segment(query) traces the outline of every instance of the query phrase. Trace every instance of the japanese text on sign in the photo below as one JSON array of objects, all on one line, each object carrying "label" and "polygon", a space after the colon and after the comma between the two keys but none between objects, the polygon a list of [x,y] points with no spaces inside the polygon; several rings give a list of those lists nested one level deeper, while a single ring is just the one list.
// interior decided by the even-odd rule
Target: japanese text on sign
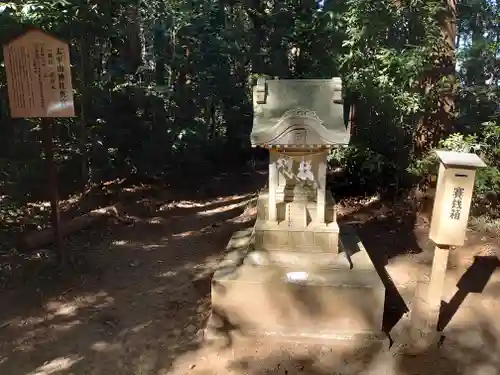
[{"label": "japanese text on sign", "polygon": [[451,209],[450,214],[450,219],[456,220],[460,220],[461,213],[462,209],[463,196],[464,192],[464,188],[458,187],[457,187],[453,189],[453,196]]},{"label": "japanese text on sign", "polygon": [[5,63],[7,78],[10,110],[12,118],[27,117],[74,117],[74,112],[69,53],[69,48],[67,44],[39,30],[31,30],[4,46]]}]

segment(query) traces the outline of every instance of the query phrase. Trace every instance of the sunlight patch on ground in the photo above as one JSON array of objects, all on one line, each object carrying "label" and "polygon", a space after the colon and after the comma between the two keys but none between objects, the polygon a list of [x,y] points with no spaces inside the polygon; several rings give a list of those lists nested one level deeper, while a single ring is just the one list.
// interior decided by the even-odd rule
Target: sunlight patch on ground
[{"label": "sunlight patch on ground", "polygon": [[203,203],[191,201],[180,201],[178,202],[170,203],[166,205],[160,207],[159,211],[163,211],[170,208],[184,208],[203,207],[209,204],[207,203]]},{"label": "sunlight patch on ground", "polygon": [[83,322],[80,320],[74,320],[72,321],[60,324],[51,324],[49,327],[50,330],[57,332],[63,332],[68,331],[80,324]]},{"label": "sunlight patch on ground", "polygon": [[153,250],[164,247],[166,245],[164,244],[151,244],[147,245],[142,245],[142,248],[146,250]]},{"label": "sunlight patch on ground", "polygon": [[140,249],[148,251],[164,248],[168,243],[168,238],[165,237],[159,240],[154,242],[155,243],[134,242],[127,240],[117,240],[113,241],[111,245],[113,246],[125,248],[132,248],[138,250]]},{"label": "sunlight patch on ground", "polygon": [[56,302],[49,302],[46,306],[46,310],[50,311],[53,315],[58,316],[75,316],[79,307],[75,302],[66,303],[62,303],[58,301]]},{"label": "sunlight patch on ground", "polygon": [[254,200],[255,200],[255,198],[251,198],[238,203],[233,204],[203,211],[198,212],[196,216],[208,216],[223,212],[229,211],[247,205]]},{"label": "sunlight patch on ground", "polygon": [[126,330],[128,334],[129,333],[137,333],[148,327],[152,325],[152,320],[149,320],[148,322],[137,325],[131,328]]},{"label": "sunlight patch on ground", "polygon": [[49,314],[53,316],[73,316],[77,314],[78,310],[92,306],[94,308],[100,308],[107,307],[113,303],[114,299],[105,292],[102,291],[97,293],[78,297],[78,299],[66,303],[59,301],[49,301],[45,307]]},{"label": "sunlight patch on ground", "polygon": [[[336,205],[337,213],[341,216],[350,215],[354,214],[358,211],[363,208],[367,208],[371,205],[382,202],[379,195],[373,195],[360,200],[356,199],[355,203],[349,201],[342,203]],[[393,211],[393,207],[381,207],[377,215],[384,215]],[[366,213],[367,219],[370,213]]]},{"label": "sunlight patch on ground", "polygon": [[80,356],[73,355],[73,356],[58,357],[50,361],[39,367],[35,370],[29,373],[28,375],[48,375],[67,370],[77,363],[84,359]]},{"label": "sunlight patch on ground", "polygon": [[227,223],[236,224],[240,224],[248,222],[254,219],[255,216],[256,215],[250,212],[248,213],[243,213],[243,214],[231,219],[227,220]]},{"label": "sunlight patch on ground", "polygon": [[[174,268],[167,271],[158,273],[155,277],[162,278],[168,278],[179,277],[183,274],[191,274],[193,270],[197,268],[198,264],[191,262],[189,262],[184,265],[183,266]],[[153,290],[158,290],[162,290],[159,288]]]},{"label": "sunlight patch on ground", "polygon": [[92,344],[91,347],[92,350],[97,352],[108,353],[120,350],[122,349],[122,345],[117,343],[111,343],[103,341],[99,341]]},{"label": "sunlight patch on ground", "polygon": [[116,240],[112,242],[112,245],[115,246],[126,246],[132,244],[128,241],[124,240]]},{"label": "sunlight patch on ground", "polygon": [[147,220],[148,225],[149,224],[165,224],[167,222],[164,218],[160,217],[154,217]]},{"label": "sunlight patch on ground", "polygon": [[470,223],[471,227],[479,231],[489,232],[496,235],[500,233],[500,219],[493,219],[486,216],[480,216],[478,217],[470,217]]},{"label": "sunlight patch on ground", "polygon": [[173,277],[177,275],[177,271],[165,271],[167,272],[163,272],[158,275],[158,277],[166,278]]},{"label": "sunlight patch on ground", "polygon": [[171,236],[174,238],[182,238],[187,237],[193,235],[197,233],[199,233],[199,231],[194,231],[190,230],[192,231],[181,232],[183,233],[177,233]]},{"label": "sunlight patch on ground", "polygon": [[[163,286],[162,286],[155,288],[151,290],[151,293],[156,294],[163,294],[166,292],[168,292],[171,287],[170,285],[165,285]],[[157,276],[160,277],[170,277],[168,276],[164,276],[164,273],[161,274]]]},{"label": "sunlight patch on ground", "polygon": [[167,204],[161,206],[159,209],[160,212],[166,211],[170,209],[177,208],[200,208],[204,207],[209,206],[215,203],[225,202],[229,202],[236,199],[240,199],[249,196],[248,194],[244,195],[236,195],[221,197],[214,199],[208,200],[203,202],[186,200],[171,202]]},{"label": "sunlight patch on ground", "polygon": [[[233,218],[228,219],[222,222],[214,222],[214,224],[201,228],[198,230],[193,230],[174,234],[172,237],[175,238],[184,238],[190,236],[204,234],[217,229],[213,226],[216,224],[218,225],[223,224],[240,224],[248,222],[254,219],[256,214],[256,207],[248,207],[239,215]],[[197,213],[197,215],[206,216],[231,210],[235,208],[240,207],[247,205],[255,199],[253,198],[236,204],[223,207],[212,210],[208,210],[203,212]]]},{"label": "sunlight patch on ground", "polygon": [[367,198],[365,200],[361,201],[361,204],[366,207],[366,206],[370,206],[369,205],[380,201],[380,197],[379,195],[375,195]]},{"label": "sunlight patch on ground", "polygon": [[114,299],[106,293],[102,292],[77,297],[72,301],[67,302],[54,300],[48,302],[44,305],[46,314],[40,316],[22,317],[18,317],[11,322],[10,327],[22,330],[24,334],[16,340],[11,341],[15,351],[26,352],[34,349],[34,343],[48,343],[62,333],[69,331],[83,322],[79,319],[59,321],[57,319],[64,319],[76,317],[82,309],[98,309],[107,307],[114,303]]},{"label": "sunlight patch on ground", "polygon": [[406,287],[410,286],[414,287],[416,283],[416,279],[418,275],[423,275],[429,272],[428,267],[419,263],[412,261],[408,261],[405,259],[396,262],[390,263],[385,267],[391,279],[395,284],[397,286],[402,287]]}]

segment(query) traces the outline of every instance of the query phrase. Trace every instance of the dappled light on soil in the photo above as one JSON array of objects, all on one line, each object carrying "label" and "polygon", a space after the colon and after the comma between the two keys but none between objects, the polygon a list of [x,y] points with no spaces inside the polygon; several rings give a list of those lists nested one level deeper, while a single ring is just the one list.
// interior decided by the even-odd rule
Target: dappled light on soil
[{"label": "dappled light on soil", "polygon": [[128,241],[124,240],[115,240],[117,241],[113,241],[112,244],[114,246],[126,246],[130,244]]},{"label": "dappled light on soil", "polygon": [[[122,350],[122,345],[117,343],[110,343],[102,341],[100,341],[91,345],[91,349],[97,352],[109,353],[114,352],[121,350]],[[134,331],[135,334],[138,331]]]},{"label": "dappled light on soil", "polygon": [[0,375],[500,375],[500,0],[362,0],[134,1],[8,0],[0,2],[0,335]]},{"label": "dappled light on soil", "polygon": [[256,200],[254,199],[249,199],[243,201],[239,203],[231,204],[227,206],[219,208],[211,209],[203,211],[199,211],[196,215],[203,216],[209,216],[218,213],[232,210],[239,207],[243,207],[249,204],[251,202]]},{"label": "dappled light on soil", "polygon": [[[397,355],[385,356],[378,347],[359,342],[303,346],[270,342],[233,342],[231,347],[224,349],[214,343],[203,341],[203,331],[210,312],[210,285],[212,275],[219,265],[230,237],[235,231],[247,229],[255,218],[256,210],[253,195],[240,194],[204,201],[185,200],[166,206],[149,199],[146,204],[155,210],[143,209],[137,205],[124,212],[138,219],[130,223],[110,223],[109,230],[97,236],[90,232],[79,237],[88,262],[92,266],[87,273],[75,274],[54,286],[40,285],[38,292],[20,290],[1,305],[10,307],[1,311],[0,374],[31,375],[109,375],[202,375],[285,374],[330,375],[336,373],[377,375],[385,373],[385,366],[389,366],[389,375],[414,375],[415,363]],[[447,366],[449,361],[460,363],[468,361],[459,372],[439,372],[443,374],[475,375],[478,370],[488,371],[498,364],[498,355],[492,352],[500,340],[500,329],[494,316],[498,309],[500,277],[495,270],[482,293],[470,293],[446,326],[446,350],[439,353],[428,350],[435,366]],[[384,231],[391,216],[380,202],[372,199],[354,208],[344,207],[341,221],[354,223],[369,251],[389,260],[385,268],[405,304],[410,308],[416,285],[416,277],[427,274],[430,266],[429,249],[423,245],[420,252],[408,251],[425,237],[425,230],[407,230],[406,224],[392,224],[396,229],[391,233]],[[455,251],[447,285],[447,301],[451,300],[458,289],[456,285],[476,254],[498,254],[498,244],[473,239],[471,245]],[[306,275],[297,270],[287,275],[299,283]],[[404,319],[393,328],[394,337],[402,330]],[[364,311],[352,311],[361,320],[365,315]],[[285,300],[282,313],[288,313]],[[489,350],[484,349],[484,343],[490,343]],[[407,240],[415,236],[415,243]]]},{"label": "dappled light on soil", "polygon": [[78,312],[79,309],[86,308],[90,306],[97,309],[107,307],[111,305],[114,301],[113,297],[109,296],[106,292],[102,291],[92,295],[88,295],[79,297],[77,301],[73,301],[66,303],[62,303],[58,301],[52,301],[47,303],[45,307],[49,314],[48,316],[56,316],[60,315],[67,316],[75,316]]},{"label": "dappled light on soil", "polygon": [[60,373],[64,371],[71,370],[71,367],[83,359],[83,358],[75,355],[75,356],[66,357],[62,357],[56,358],[41,366],[32,372],[27,375],[50,375],[56,373]]}]

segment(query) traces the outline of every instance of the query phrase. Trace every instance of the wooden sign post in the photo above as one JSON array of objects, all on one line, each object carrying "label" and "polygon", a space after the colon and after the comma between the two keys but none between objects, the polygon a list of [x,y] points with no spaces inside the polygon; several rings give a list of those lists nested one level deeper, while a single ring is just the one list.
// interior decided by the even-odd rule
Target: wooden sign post
[{"label": "wooden sign post", "polygon": [[47,167],[48,186],[51,204],[51,222],[59,258],[63,259],[62,244],[62,238],[60,228],[57,170],[54,160],[53,130],[54,118],[75,116],[74,109],[69,50],[68,44],[40,30],[33,29],[28,31],[4,45],[3,49],[7,80],[10,112],[12,118],[27,118],[40,117],[42,124],[43,142]]},{"label": "wooden sign post", "polygon": [[[427,294],[418,297],[418,307],[416,298],[412,307],[412,323],[419,332],[419,338],[415,337],[412,350],[419,351],[421,347],[425,347],[429,340],[434,340],[434,336],[437,332],[442,299],[450,249],[456,246],[462,246],[465,242],[467,227],[475,180],[476,169],[487,166],[476,154],[436,150],[440,163],[429,237],[436,244]],[[417,340],[421,340],[420,344]]]},{"label": "wooden sign post", "polygon": [[437,329],[440,308],[448,260],[449,248],[456,246],[462,246],[465,242],[470,209],[473,193],[476,169],[487,166],[476,154],[437,150],[436,153],[440,161],[439,171],[429,237],[436,244],[428,292],[428,302],[431,313],[430,329]]}]

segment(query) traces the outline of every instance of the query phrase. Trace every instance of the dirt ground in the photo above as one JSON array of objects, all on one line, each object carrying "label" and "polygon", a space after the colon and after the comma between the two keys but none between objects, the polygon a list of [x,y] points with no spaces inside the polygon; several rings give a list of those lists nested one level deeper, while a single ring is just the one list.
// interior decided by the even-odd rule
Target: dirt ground
[{"label": "dirt ground", "polygon": [[[44,271],[35,278],[26,277],[11,280],[0,293],[0,375],[73,375],[93,374],[147,375],[188,374],[196,375],[221,374],[307,374],[316,375],[349,374],[390,374],[421,375],[432,374],[489,375],[500,374],[500,293],[499,240],[493,236],[470,232],[466,246],[452,252],[443,309],[444,340],[440,348],[431,347],[418,357],[410,357],[399,352],[397,339],[391,351],[380,350],[380,343],[345,342],[328,345],[298,345],[265,341],[247,341],[222,349],[202,341],[202,332],[210,310],[210,278],[232,233],[251,225],[255,215],[255,192],[264,184],[265,175],[247,175],[213,180],[199,187],[197,195],[188,192],[176,193],[167,190],[126,205],[130,222],[110,222],[75,235],[67,243],[67,250],[81,255],[85,261],[74,273],[59,275]],[[416,217],[404,207],[385,205],[374,199],[339,205],[340,223],[354,225],[364,245],[387,262],[386,269],[393,283],[388,290],[387,310],[401,311],[411,305],[418,279],[424,281],[432,261],[432,246],[427,239],[428,227],[425,217]]]}]

